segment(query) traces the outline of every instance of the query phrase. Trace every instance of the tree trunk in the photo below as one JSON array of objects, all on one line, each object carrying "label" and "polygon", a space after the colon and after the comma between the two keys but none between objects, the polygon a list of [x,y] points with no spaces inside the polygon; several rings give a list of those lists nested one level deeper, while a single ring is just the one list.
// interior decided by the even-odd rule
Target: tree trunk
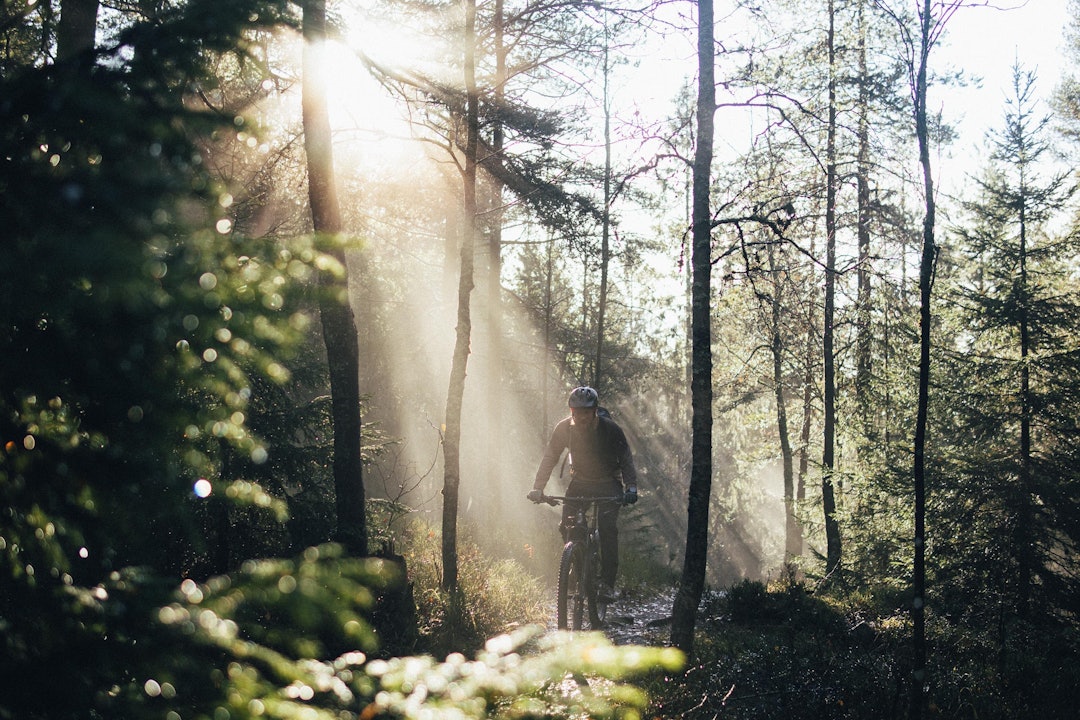
[{"label": "tree trunk", "polygon": [[[810,442],[812,431],[815,372],[815,360],[817,356],[817,346],[811,313],[806,334],[804,365],[802,408],[802,420],[799,438],[799,462],[796,492],[796,504],[800,505],[806,501],[806,486],[810,470]],[[805,547],[805,537],[801,525],[798,525],[798,554],[803,554]]]},{"label": "tree trunk", "polygon": [[465,0],[464,77],[466,96],[466,142],[463,178],[463,211],[465,224],[460,255],[461,263],[459,279],[456,336],[447,396],[444,440],[444,475],[442,529],[443,588],[452,594],[458,587],[457,529],[460,477],[460,460],[462,409],[468,359],[470,352],[471,324],[470,296],[474,286],[474,263],[477,232],[477,163],[479,120],[475,60],[476,0]]},{"label": "tree trunk", "polygon": [[[488,367],[484,381],[492,387],[503,388],[503,363],[502,262],[503,182],[498,179],[501,173],[488,173],[483,186],[488,191],[485,210],[488,252],[487,285]],[[504,399],[498,392],[486,393],[486,406],[484,411],[485,433],[489,441],[487,453],[486,480],[489,505],[489,522],[498,522],[503,504],[502,483],[507,474],[503,466],[502,449],[506,441],[503,422]],[[494,7],[494,47],[496,71],[493,99],[496,108],[502,108],[505,102],[505,88],[507,81],[507,48],[504,41],[505,25],[503,0],[496,0]],[[501,166],[505,142],[503,120],[495,118],[492,128],[492,161],[497,166]]]},{"label": "tree trunk", "polygon": [[[798,466],[796,482],[796,504],[801,505],[806,501],[806,488],[810,470],[810,442],[812,434],[816,380],[816,361],[819,356],[816,329],[816,321],[813,302],[806,305],[805,336],[803,345],[802,414],[799,437]],[[816,286],[816,277],[813,264],[809,264],[805,283],[811,287]],[[800,524],[798,537],[799,555],[803,554],[805,547],[805,537]],[[809,248],[809,255],[813,258],[816,248],[812,238]]]},{"label": "tree trunk", "polygon": [[775,246],[770,243],[768,255],[774,290],[771,300],[771,348],[773,363],[773,378],[777,420],[777,428],[781,446],[783,481],[783,497],[785,512],[785,562],[790,562],[801,553],[801,533],[795,511],[795,484],[792,447],[790,440],[784,388],[783,355],[783,338],[781,330],[781,314],[783,286],[782,274],[776,265]]},{"label": "tree trunk", "polygon": [[927,112],[927,80],[929,52],[931,47],[932,13],[931,0],[924,0],[921,10],[920,45],[914,92],[916,133],[923,176],[925,208],[920,276],[920,356],[916,426],[913,451],[914,521],[913,599],[912,606],[913,634],[913,669],[909,712],[912,720],[922,717],[926,677],[925,616],[925,452],[928,417],[931,335],[931,295],[934,263],[936,258],[935,237],[935,200],[931,169]]},{"label": "tree trunk", "polygon": [[828,8],[829,18],[828,39],[829,76],[828,93],[829,98],[826,159],[826,254],[823,335],[824,385],[824,437],[822,479],[822,501],[827,545],[826,560],[826,574],[830,575],[839,568],[841,556],[841,538],[837,519],[834,489],[836,420],[835,416],[836,396],[834,338],[834,321],[836,270],[836,214],[837,192],[836,123],[835,10],[833,0],[829,0]]},{"label": "tree trunk", "polygon": [[550,405],[549,394],[548,370],[551,366],[552,360],[551,354],[554,305],[553,294],[554,254],[554,239],[549,237],[546,243],[544,301],[543,350],[543,361],[541,365],[541,404],[542,408],[541,421],[538,437],[542,447],[551,431],[551,423],[548,413],[548,409]]},{"label": "tree trunk", "polygon": [[601,255],[601,272],[598,304],[596,350],[594,364],[593,386],[598,392],[602,389],[603,377],[603,363],[610,255],[611,203],[611,175],[612,171],[611,148],[611,112],[609,91],[610,77],[610,69],[608,61],[608,39],[605,26],[605,39],[603,73],[603,109],[605,156],[604,177],[603,187],[604,193],[604,202],[602,220]]},{"label": "tree trunk", "polygon": [[[1027,217],[1026,199],[1019,208],[1020,241],[1019,254],[1019,293],[1020,299],[1019,328],[1021,361],[1020,366],[1020,420],[1021,424],[1020,445],[1020,476],[1021,488],[1019,510],[1020,514],[1016,529],[1017,536],[1016,545],[1019,552],[1018,604],[1021,615],[1026,615],[1030,599],[1033,571],[1039,561],[1033,555],[1032,525],[1034,521],[1032,503],[1035,492],[1033,479],[1032,442],[1033,400],[1031,390],[1031,371],[1030,366],[1032,343],[1029,299],[1031,294],[1028,276]],[[1027,197],[1026,188],[1022,187],[1020,197]]]},{"label": "tree trunk", "polygon": [[688,655],[692,653],[697,609],[704,589],[708,544],[708,524],[712,477],[712,444],[713,410],[711,337],[711,234],[710,187],[713,150],[715,104],[714,65],[714,25],[712,0],[698,0],[698,55],[697,142],[693,167],[692,252],[693,283],[692,290],[692,425],[691,472],[688,499],[686,550],[683,569],[673,608],[672,643]]},{"label": "tree trunk", "polygon": [[866,0],[860,0],[858,8],[858,23],[859,91],[857,139],[858,144],[856,170],[857,194],[857,246],[858,250],[856,316],[857,337],[856,342],[856,373],[855,388],[856,400],[865,437],[870,438],[871,422],[869,391],[871,373],[871,358],[872,346],[870,328],[870,301],[871,297],[870,272],[870,185],[869,106],[870,98],[867,62],[867,34],[865,12]]},{"label": "tree trunk", "polygon": [[61,62],[66,61],[94,48],[96,35],[96,27],[99,4],[99,0],[62,0],[60,18],[57,28],[56,48],[57,60]]},{"label": "tree trunk", "polygon": [[[320,312],[330,378],[334,443],[333,471],[336,496],[337,524],[335,538],[345,546],[350,554],[363,556],[368,554],[361,448],[361,417],[359,383],[359,354],[357,330],[350,302],[347,260],[343,249],[334,241],[328,251],[344,268],[344,275],[339,278],[328,272],[320,272]],[[308,0],[303,9],[304,69],[302,108],[312,221],[315,233],[332,237],[342,231],[342,222],[334,178],[332,144],[325,80],[315,60],[326,35],[326,0]]]}]

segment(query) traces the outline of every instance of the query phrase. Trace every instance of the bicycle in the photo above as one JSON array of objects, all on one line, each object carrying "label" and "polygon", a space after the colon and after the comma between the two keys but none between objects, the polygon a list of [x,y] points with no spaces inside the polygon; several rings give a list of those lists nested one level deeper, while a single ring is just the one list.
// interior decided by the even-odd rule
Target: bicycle
[{"label": "bicycle", "polygon": [[560,560],[557,596],[558,629],[582,630],[587,610],[590,629],[597,630],[602,628],[606,618],[608,599],[600,595],[600,548],[598,524],[598,514],[601,505],[606,502],[617,502],[623,505],[623,497],[581,497],[549,496],[541,494],[540,501],[555,506],[561,503],[573,502],[577,510],[567,519],[565,541]]}]

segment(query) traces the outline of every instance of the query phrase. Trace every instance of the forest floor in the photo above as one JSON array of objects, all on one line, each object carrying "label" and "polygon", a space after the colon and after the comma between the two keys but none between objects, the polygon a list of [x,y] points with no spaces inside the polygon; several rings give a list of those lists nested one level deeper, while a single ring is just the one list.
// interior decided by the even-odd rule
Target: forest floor
[{"label": "forest floor", "polygon": [[674,588],[654,595],[643,596],[638,592],[621,592],[614,602],[609,605],[604,630],[606,636],[616,645],[637,645],[664,646],[669,644],[674,596]]},{"label": "forest floor", "polygon": [[[704,599],[697,623],[700,631],[692,664],[678,677],[662,675],[644,679],[643,687],[651,696],[648,717],[712,720],[720,715],[735,720],[798,720],[895,718],[902,716],[902,684],[893,649],[883,637],[800,589],[769,593],[762,584],[747,583],[725,591],[711,593]],[[632,588],[624,592],[609,606],[604,634],[615,645],[669,646],[675,588],[651,589]],[[576,686],[569,678],[563,691],[573,692]],[[553,607],[551,627],[555,627]]]},{"label": "forest floor", "polygon": [[[724,590],[708,592],[698,613],[694,655],[683,673],[642,677],[640,686],[651,696],[647,717],[711,720],[891,720],[908,716],[912,693],[913,658],[910,619],[902,593],[881,594],[876,603],[839,602],[796,583],[768,588],[762,583],[743,581]],[[1033,644],[1014,649],[1008,665],[1002,664],[1002,649],[971,629],[939,622],[932,640],[928,671],[932,680],[924,684],[918,696],[928,717],[965,717],[1052,720],[1076,717],[1076,637],[1072,629],[1047,627]],[[604,634],[615,645],[670,646],[671,618],[675,589],[628,588],[609,606]]]},{"label": "forest floor", "polygon": [[[606,621],[602,630],[605,636],[615,645],[643,645],[659,647],[669,645],[672,611],[675,589],[657,590],[646,594],[638,590],[619,591],[617,597],[608,607]],[[547,627],[554,630],[557,626],[557,614],[553,602]]]}]

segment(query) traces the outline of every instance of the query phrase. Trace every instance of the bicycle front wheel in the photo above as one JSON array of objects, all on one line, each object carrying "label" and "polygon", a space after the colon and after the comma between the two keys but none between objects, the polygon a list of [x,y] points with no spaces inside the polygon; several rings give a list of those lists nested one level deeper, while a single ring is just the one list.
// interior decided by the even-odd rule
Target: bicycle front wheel
[{"label": "bicycle front wheel", "polygon": [[598,630],[604,627],[607,613],[608,599],[600,597],[600,572],[601,566],[598,536],[595,532],[590,539],[588,556],[584,576],[583,591],[586,597],[586,604],[591,629]]},{"label": "bicycle front wheel", "polygon": [[581,630],[584,622],[585,607],[586,567],[585,549],[580,543],[568,542],[564,547],[560,562],[557,602],[558,624],[559,629]]}]

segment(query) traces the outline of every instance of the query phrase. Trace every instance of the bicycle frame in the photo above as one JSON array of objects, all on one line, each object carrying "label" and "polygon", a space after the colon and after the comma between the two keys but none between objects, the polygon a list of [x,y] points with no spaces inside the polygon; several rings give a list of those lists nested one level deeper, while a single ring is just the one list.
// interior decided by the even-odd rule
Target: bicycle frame
[{"label": "bicycle frame", "polygon": [[565,541],[560,562],[557,602],[558,612],[558,628],[563,629],[581,630],[584,624],[585,612],[587,608],[590,628],[596,630],[602,627],[606,614],[606,603],[599,595],[600,551],[598,525],[598,515],[602,504],[614,502],[622,504],[623,497],[549,496],[541,496],[541,500],[551,505],[574,503],[574,511],[567,519],[572,523],[565,526]]}]

